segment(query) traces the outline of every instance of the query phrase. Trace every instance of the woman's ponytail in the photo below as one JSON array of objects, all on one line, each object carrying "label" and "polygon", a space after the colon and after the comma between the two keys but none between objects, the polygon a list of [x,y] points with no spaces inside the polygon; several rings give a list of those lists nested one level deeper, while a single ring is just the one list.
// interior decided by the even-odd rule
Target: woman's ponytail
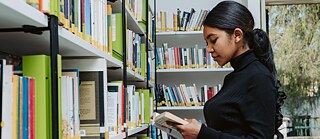
[{"label": "woman's ponytail", "polygon": [[281,85],[277,78],[277,73],[274,61],[273,53],[269,39],[268,34],[264,31],[260,29],[254,29],[253,32],[253,39],[250,48],[253,49],[254,53],[256,56],[269,70],[272,73],[276,89],[277,89],[276,100],[276,107],[275,126],[275,132],[277,136],[278,139],[284,139],[283,135],[279,132],[278,128],[281,126],[282,122],[283,116],[281,112],[281,107],[284,103],[284,100],[286,97],[285,93],[279,89]]}]

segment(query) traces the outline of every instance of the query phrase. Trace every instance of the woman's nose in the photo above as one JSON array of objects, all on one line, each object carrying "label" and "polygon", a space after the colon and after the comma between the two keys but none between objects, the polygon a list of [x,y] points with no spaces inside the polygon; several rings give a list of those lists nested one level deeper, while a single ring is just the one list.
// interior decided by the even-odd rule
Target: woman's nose
[{"label": "woman's nose", "polygon": [[214,51],[214,49],[210,47],[206,48],[206,49],[208,53],[213,53]]}]

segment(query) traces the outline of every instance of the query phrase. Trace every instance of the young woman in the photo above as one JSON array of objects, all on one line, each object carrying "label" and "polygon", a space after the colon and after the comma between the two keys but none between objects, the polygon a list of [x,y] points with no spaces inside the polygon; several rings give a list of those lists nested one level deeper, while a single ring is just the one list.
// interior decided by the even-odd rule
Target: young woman
[{"label": "young woman", "polygon": [[285,97],[285,93],[277,91],[280,85],[277,80],[275,65],[273,59],[273,55],[268,36],[263,30],[258,29],[254,29],[254,20],[251,13],[245,6],[233,1],[225,1],[220,3],[209,12],[204,22],[204,28],[203,32],[204,38],[207,43],[207,50],[218,64],[222,66],[229,62],[235,71],[227,75],[224,80],[223,86],[218,94],[214,97],[206,102],[204,109],[204,114],[207,125],[201,124],[194,119],[189,121],[188,125],[173,125],[181,132],[185,139],[241,139],[273,139],[275,134],[279,138],[283,138],[278,129],[282,122],[282,115],[279,111]]}]

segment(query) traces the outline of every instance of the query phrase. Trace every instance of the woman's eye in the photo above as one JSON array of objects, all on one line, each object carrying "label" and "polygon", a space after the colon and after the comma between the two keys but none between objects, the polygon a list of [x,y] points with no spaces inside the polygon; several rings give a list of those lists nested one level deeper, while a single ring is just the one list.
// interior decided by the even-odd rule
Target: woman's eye
[{"label": "woman's eye", "polygon": [[210,41],[212,44],[215,44],[217,40],[218,39],[215,39]]}]

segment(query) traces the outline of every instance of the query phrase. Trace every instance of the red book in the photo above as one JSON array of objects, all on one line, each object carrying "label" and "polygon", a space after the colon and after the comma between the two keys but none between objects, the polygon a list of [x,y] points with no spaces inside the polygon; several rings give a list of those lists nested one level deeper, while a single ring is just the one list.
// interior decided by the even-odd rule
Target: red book
[{"label": "red book", "polygon": [[28,96],[29,94],[28,101],[29,108],[28,111],[28,125],[29,131],[28,129],[29,134],[27,135],[29,135],[29,139],[35,139],[35,79],[33,78],[29,78],[28,81],[29,82],[28,87]]},{"label": "red book", "polygon": [[208,100],[212,98],[213,97],[213,93],[211,89],[210,88],[207,92],[208,98]]},{"label": "red book", "polygon": [[[121,125],[124,126],[125,120],[124,114],[125,112],[125,106],[124,108],[125,102],[124,97],[125,95],[124,86],[122,86],[122,111],[121,118],[122,116],[122,121]],[[123,133],[125,131],[121,129]]]},{"label": "red book", "polygon": [[20,112],[19,119],[20,119],[19,122],[19,126],[20,130],[18,131],[20,131],[18,137],[19,135],[20,139],[22,139],[23,136],[22,135],[23,127],[22,129],[23,125],[22,127],[23,119],[22,117],[23,113],[22,115],[23,110],[22,112],[23,108],[23,82],[22,77],[18,78],[20,79],[20,93],[19,91],[20,95],[20,104],[19,108],[20,106],[19,112],[20,110],[19,114]]},{"label": "red book", "polygon": [[86,31],[82,29],[85,29],[83,28],[85,24],[85,11],[84,7],[85,9],[84,4],[84,0],[81,0],[81,32],[85,32]]}]

